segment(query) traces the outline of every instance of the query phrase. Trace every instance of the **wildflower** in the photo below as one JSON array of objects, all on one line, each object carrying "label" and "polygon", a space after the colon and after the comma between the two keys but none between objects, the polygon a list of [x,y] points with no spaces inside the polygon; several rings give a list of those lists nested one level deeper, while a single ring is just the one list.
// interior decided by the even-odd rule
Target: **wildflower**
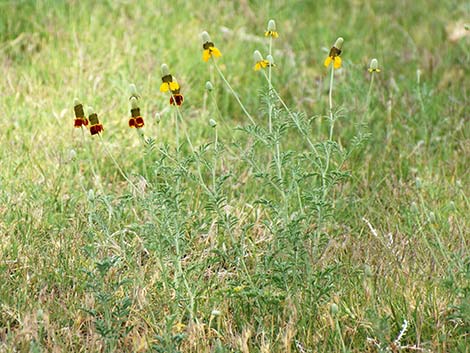
[{"label": "wildflower", "polygon": [[170,105],[176,105],[181,106],[184,100],[184,98],[182,94],[180,93],[180,89],[176,89],[178,90],[173,90],[171,91],[172,95],[170,98]]},{"label": "wildflower", "polygon": [[82,126],[86,126],[88,125],[88,121],[85,116],[84,110],[82,105],[76,97],[74,100],[74,112],[75,114],[74,127],[78,128]]},{"label": "wildflower", "polygon": [[130,113],[131,111],[131,117],[129,120],[129,127],[134,128],[142,128],[144,125],[144,120],[140,113],[140,109],[138,106],[138,100],[135,96],[131,96],[131,108]]},{"label": "wildflower", "polygon": [[372,73],[373,72],[377,72],[378,74],[381,70],[378,67],[378,60],[375,58],[373,58],[370,63],[370,65],[368,71]]},{"label": "wildflower", "polygon": [[276,25],[275,21],[271,19],[270,21],[269,19],[267,31],[265,32],[265,36],[267,37],[278,38],[279,36],[277,31],[276,30]]},{"label": "wildflower", "polygon": [[170,73],[167,65],[162,63],[161,67],[162,77],[162,83],[160,87],[160,92],[174,91],[179,89],[179,85],[176,80]]},{"label": "wildflower", "polygon": [[104,130],[102,124],[100,124],[98,116],[93,110],[93,108],[89,107],[89,111],[90,113],[88,118],[90,122],[91,126],[90,127],[90,131],[91,135],[93,135],[98,134]]},{"label": "wildflower", "polygon": [[209,35],[205,30],[201,35],[203,43],[203,59],[206,63],[211,57],[218,57],[222,56],[222,55],[219,49],[215,47],[213,42],[211,40]]},{"label": "wildflower", "polygon": [[263,58],[261,54],[258,50],[255,50],[253,55],[255,63],[254,70],[257,71],[261,69],[261,68],[265,68],[269,66],[270,64],[268,60],[264,59]]},{"label": "wildflower", "polygon": [[341,51],[344,40],[342,37],[338,37],[336,41],[332,48],[330,49],[329,56],[325,59],[324,63],[325,67],[328,67],[333,61],[333,65],[335,69],[337,69],[341,67],[341,65],[342,61],[340,55],[342,51]]}]

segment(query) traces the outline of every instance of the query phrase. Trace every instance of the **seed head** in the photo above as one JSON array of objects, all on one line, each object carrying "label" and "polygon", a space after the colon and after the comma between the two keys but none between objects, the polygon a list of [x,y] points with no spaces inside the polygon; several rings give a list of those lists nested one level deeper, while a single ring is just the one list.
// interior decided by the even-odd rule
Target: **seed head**
[{"label": "seed head", "polygon": [[139,97],[136,86],[136,85],[132,83],[129,85],[129,89],[130,95],[131,97],[135,97],[137,98]]},{"label": "seed head", "polygon": [[161,69],[162,77],[169,75],[170,75],[170,72],[167,63],[166,65],[165,63],[161,65]]},{"label": "seed head", "polygon": [[253,54],[253,56],[255,63],[257,63],[263,61],[263,58],[260,52],[261,51],[255,50]]},{"label": "seed head", "polygon": [[272,19],[271,18],[268,22],[267,30],[270,31],[271,31],[275,32],[276,30],[276,24],[274,20]]},{"label": "seed head", "polygon": [[139,107],[138,100],[135,96],[132,96],[130,100],[132,110],[133,109],[135,109]]},{"label": "seed head", "polygon": [[207,31],[203,31],[201,34],[201,38],[203,43],[204,44],[208,42],[211,42],[211,39]]},{"label": "seed head", "polygon": [[340,50],[341,50],[344,42],[344,39],[342,37],[338,37],[335,42],[334,45],[334,47]]},{"label": "seed head", "polygon": [[378,65],[378,60],[375,58],[373,58],[370,63],[370,69],[375,71],[376,69],[377,71]]},{"label": "seed head", "polygon": [[266,58],[269,63],[270,66],[274,66],[275,65],[273,56],[271,55],[267,55],[267,58]]}]

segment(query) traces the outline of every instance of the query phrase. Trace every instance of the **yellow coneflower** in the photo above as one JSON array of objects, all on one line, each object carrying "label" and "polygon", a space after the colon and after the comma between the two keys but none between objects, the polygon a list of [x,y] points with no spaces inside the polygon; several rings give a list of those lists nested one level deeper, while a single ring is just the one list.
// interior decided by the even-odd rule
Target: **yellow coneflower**
[{"label": "yellow coneflower", "polygon": [[132,128],[142,128],[144,125],[144,120],[142,116],[141,117],[140,109],[138,106],[138,100],[135,96],[131,96],[131,117],[129,120],[129,127]]},{"label": "yellow coneflower", "polygon": [[255,50],[253,55],[255,63],[254,69],[255,71],[259,71],[260,69],[268,67],[270,65],[269,61],[263,58],[261,54],[258,50]]},{"label": "yellow coneflower", "polygon": [[222,55],[219,49],[215,47],[214,43],[211,40],[209,34],[205,31],[201,34],[203,45],[203,59],[206,63],[211,57],[218,57],[222,56]]},{"label": "yellow coneflower", "polygon": [[370,63],[369,69],[368,70],[370,73],[375,72],[379,73],[381,71],[378,67],[378,60],[375,58],[373,58]]},{"label": "yellow coneflower", "polygon": [[165,63],[161,65],[162,79],[162,83],[160,87],[160,91],[163,92],[174,91],[179,89],[179,85],[175,78],[170,74],[168,67]]},{"label": "yellow coneflower", "polygon": [[337,69],[341,67],[342,61],[340,55],[342,51],[342,47],[344,40],[341,36],[336,41],[332,48],[331,48],[328,56],[325,60],[324,63],[325,67],[328,67],[333,61],[333,65],[335,69]]},{"label": "yellow coneflower", "polygon": [[103,125],[99,122],[99,120],[98,116],[94,111],[92,107],[90,107],[88,108],[90,113],[88,118],[90,122],[90,131],[91,135],[99,134],[100,132],[104,131]]},{"label": "yellow coneflower", "polygon": [[86,126],[88,125],[88,121],[85,115],[84,111],[83,106],[77,98],[75,98],[74,101],[74,112],[75,114],[74,127],[78,128],[82,126]]},{"label": "yellow coneflower", "polygon": [[279,36],[278,32],[276,30],[276,24],[274,20],[272,19],[268,21],[268,26],[266,31],[265,32],[265,36],[267,37],[278,38]]}]

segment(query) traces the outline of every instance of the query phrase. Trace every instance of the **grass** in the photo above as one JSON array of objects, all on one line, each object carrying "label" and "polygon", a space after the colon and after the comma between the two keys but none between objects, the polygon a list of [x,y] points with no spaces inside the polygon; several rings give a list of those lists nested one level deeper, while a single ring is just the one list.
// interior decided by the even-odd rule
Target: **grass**
[{"label": "grass", "polygon": [[[467,352],[470,338],[469,167],[470,146],[469,109],[469,32],[454,40],[453,35],[469,19],[470,7],[458,1],[344,2],[192,2],[68,1],[0,1],[0,109],[3,125],[0,140],[0,351],[245,352]],[[105,130],[101,138],[73,128],[73,97],[96,109]],[[203,63],[199,34],[206,29],[223,55],[216,63],[255,121],[250,122],[211,62]],[[263,36],[268,19],[275,18],[280,36],[273,43],[272,91],[268,75],[253,71],[252,52],[257,49],[266,57],[270,42]],[[161,63],[166,63],[180,84],[185,100],[179,112],[168,104],[169,96],[159,92]],[[139,103],[145,122],[143,138],[128,128],[130,83],[135,83],[141,96]],[[336,37],[344,36],[343,69],[335,71],[329,113],[330,71],[322,65]],[[375,56],[382,71],[374,76],[372,90],[367,66]],[[208,79],[213,83],[213,91],[204,89]]]}]

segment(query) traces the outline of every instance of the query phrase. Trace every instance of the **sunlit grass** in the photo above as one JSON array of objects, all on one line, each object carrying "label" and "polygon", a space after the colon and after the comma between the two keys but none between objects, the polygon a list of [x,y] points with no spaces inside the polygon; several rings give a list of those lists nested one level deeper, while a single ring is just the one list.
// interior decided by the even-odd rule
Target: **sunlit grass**
[{"label": "sunlit grass", "polygon": [[[0,1],[0,118],[3,124],[0,145],[0,351],[259,352],[385,352],[389,351],[466,352],[470,327],[469,276],[469,126],[470,32],[456,32],[469,17],[469,7],[458,1],[377,2],[372,5],[352,2],[199,2],[107,1],[97,4],[87,1]],[[74,97],[96,110],[105,131],[99,136],[73,127]],[[162,63],[167,63],[180,84],[185,101],[179,110],[169,105],[170,94],[160,92]],[[134,83],[140,95],[138,102],[145,124],[138,135],[130,127],[129,84]],[[342,68],[331,73],[322,64],[337,36],[343,36]],[[208,31],[223,55],[205,63],[202,59],[201,31]],[[277,66],[254,71],[253,50],[266,57],[271,51]],[[264,35],[270,18],[275,18],[279,37],[271,42]],[[381,72],[371,74],[367,69],[372,58],[377,58]]]}]

